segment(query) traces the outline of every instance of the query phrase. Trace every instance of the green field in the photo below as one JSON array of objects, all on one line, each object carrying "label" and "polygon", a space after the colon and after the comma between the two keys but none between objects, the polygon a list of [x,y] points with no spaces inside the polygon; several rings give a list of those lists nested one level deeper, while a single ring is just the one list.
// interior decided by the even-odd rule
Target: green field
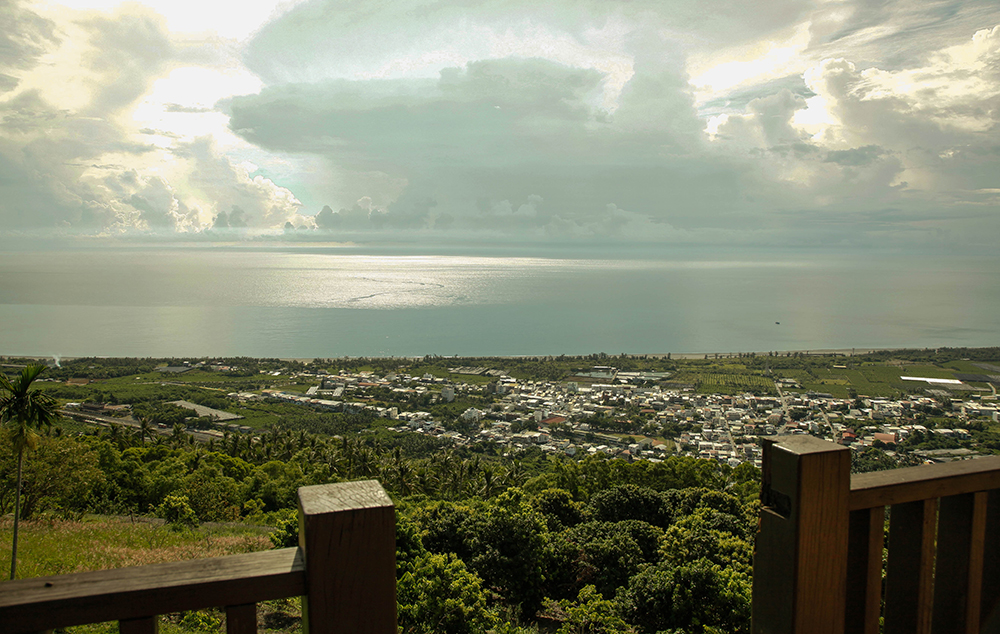
[{"label": "green field", "polygon": [[[838,398],[847,398],[859,395],[875,397],[895,397],[923,392],[929,386],[920,382],[904,381],[899,377],[907,376],[953,379],[955,371],[982,374],[987,372],[968,361],[954,360],[939,364],[920,362],[914,363],[903,360],[875,360],[840,357],[769,358],[764,362],[759,358],[741,363],[730,360],[710,360],[682,361],[674,380],[695,384],[701,393],[736,393],[746,391],[773,393],[773,380],[783,378],[796,380],[802,388],[792,391],[828,393]],[[972,384],[973,387],[987,388],[987,384]]]},{"label": "green field", "polygon": [[698,375],[699,387],[702,391],[710,389],[714,386],[737,389],[747,391],[774,392],[774,381],[764,376],[748,374],[703,373]]},{"label": "green field", "polygon": [[[818,368],[814,367],[806,370],[781,370],[777,372],[783,376],[796,379],[802,387],[802,391],[812,391],[829,393],[838,398],[846,398],[853,395],[879,397],[894,397],[921,392],[929,386],[923,383],[901,380],[900,376],[907,376],[954,379],[954,371],[971,371],[952,367],[954,363],[944,366],[925,364],[889,364],[878,362],[866,362],[858,364],[853,362],[848,368]],[[983,372],[977,369],[977,373]]]},{"label": "green field", "polygon": [[[370,371],[382,376],[391,372],[420,376],[428,374],[458,383],[484,384],[496,380],[489,376],[451,374],[450,368],[461,366],[486,367],[505,371],[522,380],[563,380],[596,364],[609,365],[625,370],[653,370],[670,372],[670,383],[695,386],[699,393],[737,394],[742,393],[775,394],[774,381],[782,378],[795,380],[801,387],[793,391],[828,393],[841,399],[858,396],[897,397],[945,387],[900,380],[903,375],[954,379],[954,372],[989,373],[974,363],[1000,363],[996,349],[969,349],[958,351],[889,351],[856,356],[791,354],[707,356],[703,359],[674,359],[599,355],[588,357],[489,358],[357,359],[326,360],[312,365],[276,360],[233,360],[234,372],[193,369],[178,375],[151,370],[177,360],[113,360],[91,359],[67,362],[65,367],[48,372],[61,378],[91,378],[88,385],[69,385],[61,381],[38,384],[63,402],[90,400],[109,403],[155,404],[182,399],[196,402],[244,416],[243,424],[263,430],[286,418],[304,414],[304,407],[288,404],[262,403],[240,404],[226,397],[228,393],[272,388],[303,393],[318,382],[314,377],[296,377],[297,372],[348,371]],[[407,402],[398,405],[413,408],[427,408],[429,403]],[[373,398],[392,400],[385,393]],[[987,389],[987,384],[974,384],[979,388]]]}]

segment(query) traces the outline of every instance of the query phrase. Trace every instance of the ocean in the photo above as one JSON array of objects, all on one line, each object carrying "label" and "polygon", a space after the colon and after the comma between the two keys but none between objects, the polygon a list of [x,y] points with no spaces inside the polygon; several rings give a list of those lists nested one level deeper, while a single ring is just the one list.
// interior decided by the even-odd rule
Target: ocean
[{"label": "ocean", "polygon": [[303,358],[351,356],[631,354],[997,345],[1000,341],[1000,259],[987,257],[919,257],[797,252],[717,253],[689,252],[625,258],[455,254],[435,255],[330,248],[188,247],[149,247],[0,252],[0,355],[185,357],[236,356]]}]

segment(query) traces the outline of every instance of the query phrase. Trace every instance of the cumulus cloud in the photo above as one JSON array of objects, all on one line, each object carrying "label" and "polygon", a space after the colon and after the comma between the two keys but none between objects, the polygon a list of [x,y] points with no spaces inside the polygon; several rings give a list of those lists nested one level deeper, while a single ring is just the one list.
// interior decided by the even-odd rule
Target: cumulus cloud
[{"label": "cumulus cloud", "polygon": [[860,69],[847,60],[827,60],[806,73],[805,80],[817,94],[816,108],[825,110],[827,123],[819,127],[814,136],[825,146],[838,151],[867,149],[868,155],[894,153],[903,164],[899,180],[906,182],[909,188],[933,195],[937,192],[976,189],[989,186],[990,174],[1000,172],[1000,163],[994,149],[1000,138],[996,124],[1000,111],[1000,78],[995,71],[1000,55],[1000,27],[980,31],[964,43],[946,48],[930,56],[927,65],[896,71],[874,68]]},{"label": "cumulus cloud", "polygon": [[794,94],[786,89],[776,94],[751,100],[746,107],[746,114],[720,115],[709,121],[708,128],[713,137],[748,147],[770,147],[804,141],[805,133],[791,124],[795,112],[806,107],[806,100],[800,95]]},{"label": "cumulus cloud", "polygon": [[88,112],[104,115],[130,105],[147,92],[152,82],[176,55],[161,17],[149,11],[121,11],[113,15],[100,15],[83,20],[78,24],[90,34],[90,47],[84,56],[84,62],[91,74],[89,78],[93,95]]},{"label": "cumulus cloud", "polygon": [[200,138],[189,144],[181,144],[173,154],[190,162],[191,170],[183,181],[192,199],[205,201],[207,207],[218,208],[220,200],[241,210],[241,226],[256,228],[282,227],[285,223],[291,221],[297,225],[305,223],[312,224],[312,218],[307,219],[298,214],[301,204],[290,191],[259,175],[251,175],[246,165],[235,164],[216,150],[211,138]]},{"label": "cumulus cloud", "polygon": [[[0,8],[0,155],[0,225],[5,232],[49,234],[113,234],[197,232],[211,226],[223,210],[242,208],[246,217],[229,212],[229,225],[265,230],[290,222],[310,227],[313,218],[299,215],[300,204],[292,193],[264,176],[253,174],[225,154],[211,136],[198,137],[139,127],[133,115],[137,104],[150,93],[156,81],[180,66],[208,58],[198,46],[172,39],[161,16],[139,5],[124,5],[112,13],[64,11],[44,18],[28,5],[9,3]],[[173,116],[202,117],[208,109],[167,103],[163,111]]]},{"label": "cumulus cloud", "polygon": [[229,213],[224,210],[220,211],[213,220],[211,231],[223,231],[231,229],[245,229],[249,226],[247,214],[239,206],[234,205]]},{"label": "cumulus cloud", "polygon": [[[540,59],[485,60],[442,71],[437,79],[362,81],[341,80],[267,87],[258,95],[238,97],[231,102],[231,127],[247,140],[273,151],[317,153],[333,163],[390,175],[407,183],[403,191],[385,205],[385,215],[372,215],[365,223],[379,223],[386,228],[497,228],[500,222],[524,230],[541,222],[513,214],[481,216],[483,200],[489,208],[504,201],[543,199],[546,203],[537,216],[586,225],[590,216],[602,212],[611,199],[645,214],[701,222],[707,217],[699,213],[730,191],[718,166],[692,153],[703,143],[701,125],[677,63],[649,61],[649,73],[633,78],[623,92],[620,106],[612,116],[600,108],[598,95],[604,76],[593,69],[578,69]],[[685,184],[715,182],[710,191],[677,193]],[[362,195],[378,197],[377,182],[365,185]],[[358,226],[343,209],[340,226]],[[426,206],[428,199],[436,202],[433,211]]]},{"label": "cumulus cloud", "polygon": [[[983,30],[924,56],[922,63],[903,68],[866,67],[845,58],[824,59],[804,71],[802,78],[808,92],[798,95],[786,90],[749,101],[743,111],[714,116],[708,127],[715,150],[735,159],[743,157],[748,167],[743,183],[750,197],[766,201],[786,226],[835,234],[853,231],[856,240],[865,236],[884,238],[890,226],[899,229],[895,237],[956,243],[966,240],[979,242],[984,223],[998,225],[997,207],[990,215],[981,193],[1000,171],[997,118],[1000,88],[995,69],[1000,51],[1000,27]],[[975,214],[966,213],[969,206],[978,208]]]},{"label": "cumulus cloud", "polygon": [[0,8],[0,94],[11,91],[18,85],[20,72],[31,68],[47,48],[58,42],[55,26],[52,22],[25,8],[20,0],[7,0]]},{"label": "cumulus cloud", "polygon": [[[509,134],[522,138],[554,133],[554,127],[594,122],[599,114],[588,105],[589,97],[598,90],[602,77],[596,71],[570,68],[556,63],[536,59],[473,62],[463,68],[444,69],[437,79],[364,81],[339,80],[268,87],[259,94],[234,98],[231,105],[231,127],[247,139],[268,148],[321,153],[352,158],[382,168],[388,162],[419,157],[421,161],[448,162],[475,154],[502,161],[518,159],[497,154],[502,148],[524,153],[532,150],[522,144],[512,143]],[[556,149],[539,144],[536,150]]]},{"label": "cumulus cloud", "polygon": [[543,57],[565,64],[613,71],[612,66],[626,63],[633,54],[623,36],[638,30],[679,34],[690,42],[698,41],[709,47],[753,39],[796,22],[810,6],[799,0],[782,0],[753,4],[721,0],[677,0],[667,3],[651,0],[642,0],[621,4],[596,0],[544,2],[492,0],[471,4],[460,0],[405,0],[380,4],[352,2],[348,0],[308,0],[262,28],[249,43],[245,59],[248,66],[269,83],[312,83],[327,79],[391,78],[417,74],[431,77],[444,68],[462,66],[471,61],[512,57]]},{"label": "cumulus cloud", "polygon": [[173,35],[164,18],[148,8],[125,3],[112,12],[50,10],[10,1],[0,8],[0,220],[1,230],[244,236],[286,230],[290,238],[434,240],[438,237],[531,240],[819,243],[886,235],[894,225],[909,239],[982,239],[998,226],[1000,39],[1000,13],[993,1],[903,0],[894,3],[725,0],[627,3],[425,0],[376,4],[331,0],[307,0],[286,7],[242,44],[214,35]]}]

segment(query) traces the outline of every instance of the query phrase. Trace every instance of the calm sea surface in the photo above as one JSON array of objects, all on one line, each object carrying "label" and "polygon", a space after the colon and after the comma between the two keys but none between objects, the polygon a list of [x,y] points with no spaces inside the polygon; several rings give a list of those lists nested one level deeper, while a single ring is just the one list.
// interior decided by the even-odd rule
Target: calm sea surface
[{"label": "calm sea surface", "polygon": [[940,258],[931,264],[914,257],[870,258],[810,255],[628,260],[342,254],[338,253],[192,248],[0,253],[0,354],[24,355],[333,357],[337,356],[486,355],[719,352],[879,347],[983,346],[1000,344],[1000,258]]}]

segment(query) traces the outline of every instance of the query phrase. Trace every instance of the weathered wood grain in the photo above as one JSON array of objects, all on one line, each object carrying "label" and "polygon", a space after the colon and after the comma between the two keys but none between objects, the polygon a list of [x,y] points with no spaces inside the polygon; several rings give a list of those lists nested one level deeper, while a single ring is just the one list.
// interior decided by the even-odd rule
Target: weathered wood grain
[{"label": "weathered wood grain", "polygon": [[933,576],[935,535],[938,501],[934,499],[894,505],[890,510],[889,544],[887,565],[884,619],[884,634],[925,634],[930,632],[933,597]]},{"label": "weathered wood grain", "polygon": [[882,471],[854,475],[851,480],[850,511],[881,506],[890,506],[929,499],[1000,489],[1000,456],[990,456],[976,459]]},{"label": "weathered wood grain", "polygon": [[395,634],[397,630],[396,612],[395,559],[395,511],[391,500],[376,480],[304,487],[299,490],[300,510],[300,545],[305,555],[308,592],[303,601],[304,630],[312,634],[331,634],[335,632],[349,632],[353,634]]},{"label": "weathered wood grain", "polygon": [[[966,631],[968,623],[967,611],[970,598],[970,562],[973,546],[973,519],[975,508],[975,493],[940,498],[939,505],[937,547],[934,583],[932,630],[935,634],[946,634]],[[974,609],[978,612],[978,601]]]},{"label": "weathered wood grain", "polygon": [[982,632],[996,633],[1000,631],[1000,491],[995,490],[987,493],[987,502],[984,532],[986,537],[984,543],[982,561],[980,627]]},{"label": "weathered wood grain", "polygon": [[848,503],[850,468],[850,453],[847,448],[807,436],[781,438],[780,444],[765,443],[766,480],[762,484],[763,511],[755,545],[753,591],[753,616],[751,628],[755,634],[827,633],[840,634],[844,632],[849,524]]},{"label": "weathered wood grain", "polygon": [[852,511],[850,517],[845,633],[854,634],[878,634],[882,592],[882,561],[884,542],[884,507]]},{"label": "weathered wood grain", "polygon": [[231,556],[12,581],[0,584],[0,623],[5,624],[4,631],[13,634],[99,622],[136,619],[166,613],[220,606],[237,605],[305,594],[304,560],[298,548],[292,548]]},{"label": "weathered wood grain", "polygon": [[257,607],[255,603],[226,606],[226,622],[227,634],[257,634]]},{"label": "weathered wood grain", "polygon": [[989,498],[989,492],[979,492],[974,494],[974,508],[972,518],[968,579],[969,588],[966,609],[967,620],[965,630],[966,634],[978,634],[981,630],[982,598],[985,544],[987,537],[986,527],[987,521],[987,510]]}]

